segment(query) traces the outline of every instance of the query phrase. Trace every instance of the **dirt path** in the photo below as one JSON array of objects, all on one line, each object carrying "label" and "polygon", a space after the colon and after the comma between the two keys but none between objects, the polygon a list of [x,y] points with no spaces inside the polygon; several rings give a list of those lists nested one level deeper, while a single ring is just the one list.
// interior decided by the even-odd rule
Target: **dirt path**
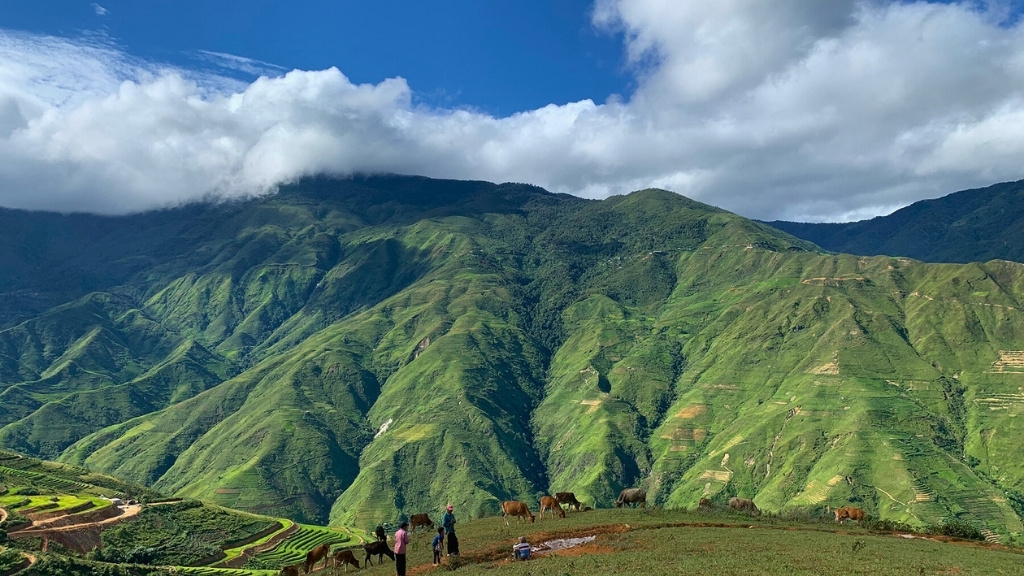
[{"label": "dirt path", "polygon": [[125,520],[140,513],[143,506],[139,505],[120,506],[121,514],[113,517],[97,521],[45,529],[49,532],[61,532],[98,526],[117,523]]},{"label": "dirt path", "polygon": [[48,526],[58,520],[65,520],[69,517],[64,516],[41,521],[34,521],[32,525],[17,532],[12,534],[22,535],[26,534],[31,535],[40,535],[58,532],[71,532],[79,530],[84,530],[100,526],[121,522],[138,514],[142,510],[142,505],[130,505],[119,507],[120,513],[115,516],[94,521],[77,523],[63,526]]},{"label": "dirt path", "polygon": [[0,522],[2,522],[6,521],[8,517],[8,513],[5,509],[1,508],[0,509]]}]

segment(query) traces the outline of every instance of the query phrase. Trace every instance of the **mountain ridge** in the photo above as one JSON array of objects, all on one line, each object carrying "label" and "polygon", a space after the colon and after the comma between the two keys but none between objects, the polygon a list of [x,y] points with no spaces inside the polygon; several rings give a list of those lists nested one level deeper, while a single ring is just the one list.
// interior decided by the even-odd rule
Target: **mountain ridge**
[{"label": "mountain ridge", "polygon": [[1024,180],[997,184],[985,188],[965,190],[934,199],[916,202],[891,214],[857,222],[820,224],[777,221],[766,223],[831,251],[857,254],[903,256],[930,262],[946,262],[963,263],[1001,259],[1024,262],[1024,241],[1018,231],[1024,228]]},{"label": "mountain ridge", "polygon": [[[68,438],[46,438],[61,460],[143,481],[163,491],[246,509],[358,526],[452,502],[470,517],[493,513],[501,499],[532,499],[541,492],[570,490],[593,505],[608,506],[621,487],[640,483],[660,505],[689,507],[701,497],[753,496],[767,510],[857,503],[880,517],[922,524],[957,515],[1005,533],[1019,533],[1024,469],[1013,463],[1018,372],[1014,351],[1024,351],[1024,318],[1019,314],[1024,272],[1019,264],[928,265],[908,259],[822,254],[816,246],[766,226],[664,191],[647,190],[598,202],[554,195],[533,187],[386,177],[301,183],[279,195],[196,213],[152,231],[191,230],[184,256],[160,261],[113,288],[130,317],[151,318],[177,350],[192,343],[221,369],[222,380],[158,409]],[[0,426],[0,444],[11,442],[25,429],[45,430],[57,390],[41,390],[1,377],[18,417]],[[98,376],[73,380],[100,398],[119,386],[124,369],[96,362]],[[24,322],[0,331],[9,343],[6,359],[32,355],[26,339],[11,336]],[[170,354],[137,355],[133,372],[148,373]],[[345,195],[374,187],[362,206]],[[148,238],[148,245],[170,245],[172,238]],[[425,197],[430,189],[460,191]],[[68,324],[55,307],[56,327]]]}]

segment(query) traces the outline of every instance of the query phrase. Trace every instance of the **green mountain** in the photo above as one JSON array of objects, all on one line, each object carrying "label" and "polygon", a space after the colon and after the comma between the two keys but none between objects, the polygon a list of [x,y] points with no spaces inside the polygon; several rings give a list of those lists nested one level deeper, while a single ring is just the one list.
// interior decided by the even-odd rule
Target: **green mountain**
[{"label": "green mountain", "polygon": [[[921,525],[956,516],[1001,533],[1024,533],[1024,467],[1016,457],[1022,436],[1017,417],[1024,409],[1024,265],[1005,262],[935,266],[904,258],[836,256],[775,229],[665,191],[646,190],[597,202],[551,193],[527,185],[395,177],[305,180],[272,196],[119,218],[76,216],[77,230],[51,214],[7,215],[42,237],[71,238],[52,254],[0,229],[0,250],[19,272],[0,279],[0,296],[32,294],[6,313],[0,341],[0,444],[149,484],[163,492],[279,516],[365,527],[401,513],[432,511],[451,501],[464,516],[495,513],[501,500],[570,490],[591,506],[610,507],[622,486],[644,485],[658,505],[693,507],[700,498],[752,497],[766,511],[857,504],[874,516]],[[42,262],[59,262],[62,275],[91,281],[50,287],[59,275]]]},{"label": "green mountain", "polygon": [[983,189],[965,190],[936,199],[920,201],[888,215],[858,222],[821,224],[778,221],[768,223],[779,229],[812,242],[830,251],[856,254],[905,256],[928,262],[954,262],[965,263],[1000,259],[1024,262],[1024,236],[1020,232],[1024,227],[1024,181],[997,184]]}]

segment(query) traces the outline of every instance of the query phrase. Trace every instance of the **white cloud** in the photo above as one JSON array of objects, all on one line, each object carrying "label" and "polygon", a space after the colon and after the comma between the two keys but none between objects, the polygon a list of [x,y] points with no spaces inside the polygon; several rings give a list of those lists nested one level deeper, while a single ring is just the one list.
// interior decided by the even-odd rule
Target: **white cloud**
[{"label": "white cloud", "polygon": [[215,68],[230,73],[238,72],[252,76],[278,76],[288,71],[280,66],[258,60],[224,53],[201,50],[195,53],[198,59]]},{"label": "white cloud", "polygon": [[1024,26],[1007,22],[1003,5],[861,2],[838,0],[811,7],[804,0],[756,1],[601,0],[594,8],[595,25],[623,31],[639,88],[627,101],[565,103],[500,118],[468,110],[427,109],[413,104],[411,89],[401,77],[357,86],[336,69],[282,73],[270,65],[229,55],[205,53],[204,58],[219,69],[267,74],[249,85],[218,75],[158,66],[133,59],[104,40],[76,41],[0,32],[0,206],[126,212],[214,195],[230,196],[260,193],[308,174],[374,171],[535,183],[553,190],[597,198],[649,186],[664,187],[751,217],[823,220],[869,217],[926,197],[1023,176],[1019,160],[1024,147]]},{"label": "white cloud", "polygon": [[106,8],[96,3],[91,4],[91,6],[94,10],[95,14],[99,16],[104,16],[109,12]]}]

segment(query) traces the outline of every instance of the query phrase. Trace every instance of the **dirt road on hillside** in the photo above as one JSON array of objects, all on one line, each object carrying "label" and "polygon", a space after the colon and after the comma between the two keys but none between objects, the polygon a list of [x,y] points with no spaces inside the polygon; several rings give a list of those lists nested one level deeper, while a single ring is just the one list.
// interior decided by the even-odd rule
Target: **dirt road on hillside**
[{"label": "dirt road on hillside", "polygon": [[97,520],[54,526],[52,525],[62,521],[66,521],[72,516],[65,516],[39,521],[33,521],[32,525],[9,534],[12,539],[24,538],[35,536],[42,536],[54,533],[64,533],[90,529],[120,522],[128,519],[138,514],[142,509],[141,505],[129,505],[116,508],[119,512],[117,515]]}]

